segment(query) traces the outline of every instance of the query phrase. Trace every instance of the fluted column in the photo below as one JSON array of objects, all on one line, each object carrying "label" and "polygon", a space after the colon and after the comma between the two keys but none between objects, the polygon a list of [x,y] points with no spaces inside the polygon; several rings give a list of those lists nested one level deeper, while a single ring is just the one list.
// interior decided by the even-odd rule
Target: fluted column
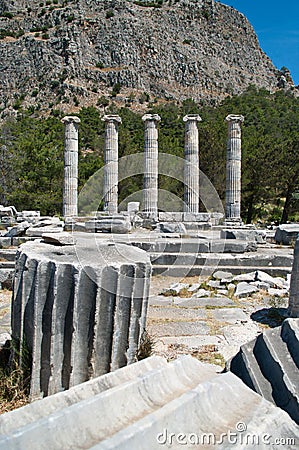
[{"label": "fluted column", "polygon": [[294,253],[294,257],[290,285],[290,292],[288,310],[288,314],[290,317],[299,318],[299,237],[298,237],[295,244]]},{"label": "fluted column", "polygon": [[104,157],[105,161],[104,172],[104,211],[108,211],[111,215],[118,212],[118,125],[123,122],[118,115],[105,115],[102,120],[106,122],[105,137],[105,146]]},{"label": "fluted column", "polygon": [[158,133],[157,124],[161,119],[159,115],[155,114],[145,114],[142,118],[145,124],[145,129],[144,160],[144,178],[143,201],[143,210],[147,213],[149,217],[156,219],[158,215]]},{"label": "fluted column", "polygon": [[203,119],[198,115],[187,115],[182,119],[185,123],[185,154],[184,177],[184,209],[186,212],[199,213],[199,148],[198,123]]},{"label": "fluted column", "polygon": [[75,116],[65,116],[62,120],[65,126],[64,155],[64,177],[63,200],[63,216],[66,217],[78,216],[78,124],[80,123],[80,119]]},{"label": "fluted column", "polygon": [[244,120],[243,115],[229,115],[225,118],[228,123],[228,133],[227,154],[226,177],[226,220],[231,221],[241,222],[241,124]]}]

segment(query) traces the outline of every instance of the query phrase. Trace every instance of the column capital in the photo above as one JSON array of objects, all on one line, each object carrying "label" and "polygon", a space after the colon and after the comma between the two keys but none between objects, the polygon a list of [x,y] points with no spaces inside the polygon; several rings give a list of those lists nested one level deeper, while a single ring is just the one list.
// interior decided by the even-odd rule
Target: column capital
[{"label": "column capital", "polygon": [[161,119],[161,117],[157,114],[145,114],[142,118],[142,119],[144,122],[149,121],[160,121]]},{"label": "column capital", "polygon": [[240,123],[244,122],[244,116],[242,115],[235,115],[231,114],[227,116],[225,120],[228,122],[242,122]]},{"label": "column capital", "polygon": [[193,121],[200,122],[202,121],[201,117],[197,114],[189,114],[185,116],[184,115],[183,120],[184,122]]},{"label": "column capital", "polygon": [[122,120],[120,116],[116,115],[104,115],[102,119],[102,121],[107,122],[116,122],[121,124],[122,122]]},{"label": "column capital", "polygon": [[61,122],[65,124],[68,123],[79,123],[82,121],[78,118],[80,117],[74,116],[66,116],[61,119]]}]

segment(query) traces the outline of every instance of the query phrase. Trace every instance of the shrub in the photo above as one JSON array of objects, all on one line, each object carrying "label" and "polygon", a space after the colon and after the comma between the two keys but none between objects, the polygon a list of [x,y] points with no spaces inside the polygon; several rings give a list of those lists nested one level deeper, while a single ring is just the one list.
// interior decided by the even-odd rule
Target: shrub
[{"label": "shrub", "polygon": [[114,11],[112,10],[108,10],[106,13],[106,19],[110,19],[110,18],[114,17]]}]

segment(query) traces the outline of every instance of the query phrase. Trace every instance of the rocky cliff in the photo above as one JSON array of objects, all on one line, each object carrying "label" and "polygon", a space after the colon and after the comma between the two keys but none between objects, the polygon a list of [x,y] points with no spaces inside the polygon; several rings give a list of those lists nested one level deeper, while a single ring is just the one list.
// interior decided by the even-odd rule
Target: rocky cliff
[{"label": "rocky cliff", "polygon": [[[1,0],[0,5],[0,72],[1,94],[0,107],[3,115],[10,110],[31,105],[44,110],[59,107],[66,110],[75,106],[93,104],[103,105],[112,98],[120,102],[128,102],[136,107],[155,97],[180,100],[191,98],[199,102],[215,103],[227,95],[242,92],[251,84],[271,90],[277,89],[281,74],[260,47],[256,34],[245,16],[230,7],[212,0],[157,0],[153,2],[114,0],[59,0],[35,1],[17,0],[13,1]],[[290,77],[286,84],[291,88],[292,81]]]}]

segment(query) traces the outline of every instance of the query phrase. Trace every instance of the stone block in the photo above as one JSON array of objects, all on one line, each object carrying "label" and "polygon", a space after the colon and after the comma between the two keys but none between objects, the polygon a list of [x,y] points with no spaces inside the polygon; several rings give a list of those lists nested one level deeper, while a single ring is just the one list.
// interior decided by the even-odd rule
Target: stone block
[{"label": "stone block", "polygon": [[134,214],[138,212],[140,208],[140,202],[128,202],[127,207],[127,212],[130,214]]},{"label": "stone block", "polygon": [[46,417],[53,413],[57,413],[72,405],[78,404],[82,401],[87,400],[103,392],[107,391],[131,380],[132,378],[141,376],[148,371],[160,369],[166,366],[167,362],[164,358],[156,356],[152,356],[143,360],[117,370],[92,379],[78,385],[71,387],[69,390],[61,392],[52,396],[46,397],[41,401],[36,401],[21,408],[16,409],[6,414],[1,416],[0,431],[1,434],[7,434],[13,431],[16,427],[19,428]]},{"label": "stone block", "polygon": [[278,244],[289,245],[296,240],[299,234],[299,224],[282,224],[284,225],[279,225],[276,230],[274,239]]},{"label": "stone block", "polygon": [[76,241],[73,235],[69,233],[65,232],[62,232],[58,233],[43,233],[42,238],[42,240],[46,243],[63,246],[66,245],[73,245],[77,242]]},{"label": "stone block", "polygon": [[0,249],[3,248],[9,248],[11,246],[12,242],[12,241],[11,237],[0,237]]},{"label": "stone block", "polygon": [[234,276],[232,273],[224,271],[219,270],[213,273],[213,277],[218,280],[221,280],[222,283],[230,282],[233,280]]},{"label": "stone block", "polygon": [[223,240],[225,239],[221,240],[212,240],[210,243],[210,252],[213,253],[242,253],[255,251],[257,250],[257,246],[255,242],[250,241],[232,240],[234,239],[228,240]]},{"label": "stone block", "polygon": [[266,233],[261,230],[244,229],[232,228],[230,229],[225,229],[221,230],[220,234],[220,238],[223,239],[235,239],[239,240],[250,241],[260,243],[264,243],[266,240]]},{"label": "stone block", "polygon": [[129,233],[132,229],[131,223],[129,218],[109,218],[105,219],[91,220],[84,223],[87,231],[101,232],[121,234],[124,233]]},{"label": "stone block", "polygon": [[298,319],[288,319],[283,322],[281,327],[277,327],[267,330],[252,341],[243,345],[237,355],[228,362],[227,368],[241,378],[249,387],[257,392],[265,398],[286,411],[293,420],[298,424],[299,422],[299,409],[298,392],[299,384],[298,375],[299,335],[295,336],[294,331],[298,326]]},{"label": "stone block", "polygon": [[22,244],[30,241],[34,241],[36,238],[32,236],[33,237],[27,236],[20,236],[12,238],[12,246],[17,247]]},{"label": "stone block", "polygon": [[277,287],[284,288],[284,282],[282,282],[280,278],[276,277],[272,277],[272,276],[263,271],[258,270],[256,273],[256,280],[262,282],[266,283],[270,285],[270,287]]},{"label": "stone block", "polygon": [[160,222],[158,225],[157,229],[159,232],[166,233],[176,233],[186,235],[187,233],[186,228],[183,223],[179,222],[172,223],[166,222]]},{"label": "stone block", "polygon": [[237,284],[236,290],[234,295],[237,297],[241,298],[249,296],[255,292],[259,291],[258,290],[258,288],[246,282],[241,282]]},{"label": "stone block", "polygon": [[40,237],[40,239],[43,235],[44,234],[49,233],[53,234],[54,233],[61,233],[62,230],[61,227],[57,228],[58,227],[43,227],[39,228],[35,227],[33,228],[31,227],[26,230],[26,236],[30,237],[34,237],[36,238]]},{"label": "stone block", "polygon": [[209,222],[211,218],[211,214],[209,213],[198,213],[184,212],[183,215],[183,221],[186,222]]},{"label": "stone block", "polygon": [[240,281],[248,282],[252,282],[256,280],[256,271],[252,272],[251,272],[234,276],[233,281],[235,281],[242,282]]},{"label": "stone block", "polygon": [[9,230],[5,235],[6,237],[10,237],[12,238],[25,235],[26,230],[31,226],[27,220],[16,225],[9,229]]},{"label": "stone block", "polygon": [[182,222],[183,220],[183,213],[181,212],[160,212],[158,213],[159,221],[166,222]]}]

